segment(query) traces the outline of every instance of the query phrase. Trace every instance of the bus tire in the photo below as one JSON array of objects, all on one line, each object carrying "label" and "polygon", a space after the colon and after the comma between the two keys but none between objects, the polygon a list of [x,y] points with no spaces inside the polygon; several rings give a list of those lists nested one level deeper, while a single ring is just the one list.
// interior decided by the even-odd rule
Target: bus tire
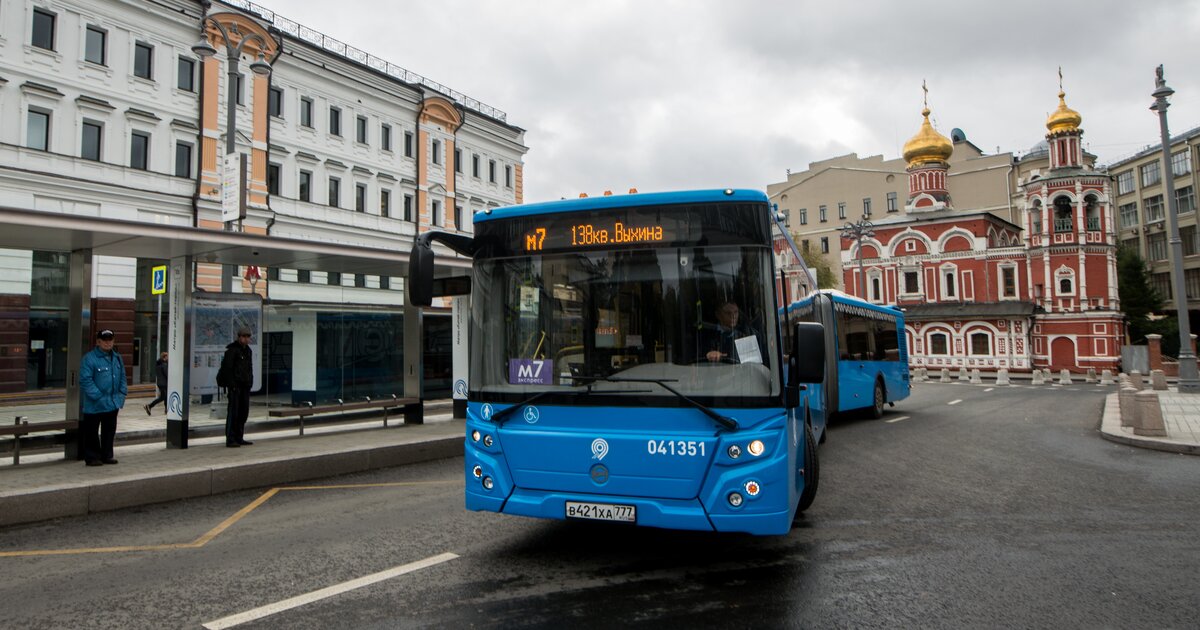
[{"label": "bus tire", "polygon": [[804,452],[805,458],[805,470],[804,474],[805,486],[797,502],[796,518],[811,506],[815,498],[819,483],[819,461],[817,453],[817,443],[810,423],[805,423],[805,448]]},{"label": "bus tire", "polygon": [[871,418],[878,419],[882,417],[886,402],[885,391],[882,382],[876,380],[873,393],[873,402],[870,411]]}]

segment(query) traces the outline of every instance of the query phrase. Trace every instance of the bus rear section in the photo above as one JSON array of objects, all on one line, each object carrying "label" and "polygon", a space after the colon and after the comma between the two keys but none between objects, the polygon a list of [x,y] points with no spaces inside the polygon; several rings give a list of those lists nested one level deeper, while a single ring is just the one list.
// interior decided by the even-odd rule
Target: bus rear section
[{"label": "bus rear section", "polygon": [[798,385],[784,382],[769,208],[762,192],[726,190],[584,199],[501,209],[477,215],[474,223],[470,369],[465,467],[467,508],[543,518],[596,520],[669,528],[778,534],[787,532],[798,505],[810,503],[816,484],[808,482],[805,463],[816,458]]}]

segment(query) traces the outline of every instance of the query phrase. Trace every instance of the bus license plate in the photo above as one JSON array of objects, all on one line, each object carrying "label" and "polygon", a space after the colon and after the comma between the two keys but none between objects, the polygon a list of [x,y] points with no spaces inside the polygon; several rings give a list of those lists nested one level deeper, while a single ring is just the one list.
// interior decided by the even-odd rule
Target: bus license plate
[{"label": "bus license plate", "polygon": [[636,523],[636,507],[629,505],[620,505],[596,503],[574,502],[565,502],[566,517],[571,518]]}]

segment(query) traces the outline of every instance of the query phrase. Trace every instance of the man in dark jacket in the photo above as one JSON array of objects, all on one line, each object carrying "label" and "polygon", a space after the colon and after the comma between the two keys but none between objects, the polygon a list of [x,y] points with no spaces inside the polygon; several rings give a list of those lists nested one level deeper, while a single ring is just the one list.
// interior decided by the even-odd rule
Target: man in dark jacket
[{"label": "man in dark jacket", "polygon": [[168,352],[162,352],[160,357],[156,364],[155,370],[156,374],[156,386],[158,395],[152,402],[144,406],[144,410],[151,416],[152,408],[160,402],[165,403],[168,379]]},{"label": "man in dark jacket", "polygon": [[238,332],[237,340],[228,345],[218,373],[218,385],[227,388],[228,403],[226,429],[226,446],[230,448],[253,444],[244,439],[244,427],[249,413],[249,397],[253,382],[253,374],[252,351],[249,345],[251,338],[251,331],[243,326]]},{"label": "man in dark jacket", "polygon": [[104,329],[98,332],[96,346],[93,350],[84,355],[80,369],[79,384],[82,395],[82,413],[79,425],[82,454],[87,466],[99,466],[103,464],[117,464],[113,449],[118,413],[124,404],[127,393],[127,384],[124,365],[120,354],[114,350],[114,334],[112,330]]}]

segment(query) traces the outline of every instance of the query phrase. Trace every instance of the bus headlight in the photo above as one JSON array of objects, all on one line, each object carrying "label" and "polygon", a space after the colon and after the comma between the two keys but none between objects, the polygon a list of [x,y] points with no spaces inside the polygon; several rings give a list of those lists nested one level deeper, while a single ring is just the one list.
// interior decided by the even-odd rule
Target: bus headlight
[{"label": "bus headlight", "polygon": [[754,497],[758,496],[761,491],[761,486],[758,481],[750,480],[744,483],[744,488],[746,492],[750,497]]},{"label": "bus headlight", "polygon": [[494,486],[493,479],[489,476],[487,476],[482,478],[482,487],[486,490],[491,490]]},{"label": "bus headlight", "polygon": [[493,444],[493,438],[489,435],[484,435],[483,440],[483,444],[487,447],[491,447]]},{"label": "bus headlight", "polygon": [[738,445],[734,444],[729,447],[727,451],[728,455],[731,459],[738,459],[741,454],[741,449]]},{"label": "bus headlight", "polygon": [[474,442],[479,442],[480,440],[481,435],[479,431],[477,430],[473,430],[471,434],[471,437]]},{"label": "bus headlight", "polygon": [[748,446],[748,450],[750,454],[756,457],[761,455],[765,450],[764,443],[760,440],[753,440]]},{"label": "bus headlight", "polygon": [[728,495],[728,501],[731,506],[736,508],[741,506],[744,500],[741,494],[733,492]]},{"label": "bus headlight", "polygon": [[472,473],[475,478],[478,479],[482,477],[482,469],[480,465],[476,465],[472,470]]}]

